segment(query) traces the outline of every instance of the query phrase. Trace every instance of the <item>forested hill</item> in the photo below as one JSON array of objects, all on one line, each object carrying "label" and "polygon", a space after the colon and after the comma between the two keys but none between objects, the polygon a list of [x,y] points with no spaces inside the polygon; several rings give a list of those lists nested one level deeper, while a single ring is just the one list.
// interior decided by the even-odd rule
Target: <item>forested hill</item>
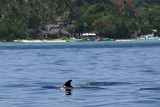
[{"label": "forested hill", "polygon": [[4,39],[8,41],[19,38],[20,39],[24,38],[28,35],[31,35],[35,33],[35,29],[45,25],[54,23],[55,19],[59,16],[61,16],[66,29],[71,33],[94,32],[104,37],[115,38],[130,38],[132,34],[136,31],[140,34],[147,34],[152,32],[152,29],[160,30],[160,0],[0,0],[0,40]]}]

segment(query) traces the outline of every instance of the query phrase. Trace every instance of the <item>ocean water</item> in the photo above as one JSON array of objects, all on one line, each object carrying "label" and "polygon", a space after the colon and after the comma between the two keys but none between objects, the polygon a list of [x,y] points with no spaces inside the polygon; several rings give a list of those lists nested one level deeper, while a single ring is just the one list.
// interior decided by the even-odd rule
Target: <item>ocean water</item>
[{"label": "ocean water", "polygon": [[[136,41],[132,42],[92,42],[58,43],[0,43],[0,106],[3,107],[65,107],[63,106],[72,107],[159,107],[160,103],[160,41]],[[68,92],[57,88],[61,86],[70,79],[72,80],[71,85],[76,87]]]}]

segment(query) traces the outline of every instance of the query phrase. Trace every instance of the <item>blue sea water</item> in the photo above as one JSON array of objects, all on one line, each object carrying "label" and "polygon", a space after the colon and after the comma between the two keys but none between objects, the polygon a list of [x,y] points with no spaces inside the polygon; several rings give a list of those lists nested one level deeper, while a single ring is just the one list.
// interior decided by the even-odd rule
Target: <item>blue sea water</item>
[{"label": "blue sea water", "polygon": [[[3,107],[61,107],[65,106],[70,107],[159,107],[160,103],[160,41],[145,41],[123,42],[117,42],[86,42],[64,43],[0,43],[0,106]],[[72,79],[72,86],[77,87],[70,91],[69,94],[65,90],[61,90],[53,87],[59,87],[63,85],[66,81]],[[46,87],[52,87],[50,88],[44,88]]]}]

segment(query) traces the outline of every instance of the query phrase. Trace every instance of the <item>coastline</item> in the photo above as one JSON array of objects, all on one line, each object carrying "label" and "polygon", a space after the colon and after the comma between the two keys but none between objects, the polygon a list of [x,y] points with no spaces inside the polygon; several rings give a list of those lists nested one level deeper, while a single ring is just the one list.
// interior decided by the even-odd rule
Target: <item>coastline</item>
[{"label": "coastline", "polygon": [[16,42],[29,43],[33,43],[46,42],[66,42],[66,40],[54,39],[56,40],[15,40],[12,42]]},{"label": "coastline", "polygon": [[[57,39],[51,40],[27,40],[23,39],[25,40],[13,40],[13,42],[18,43],[48,43],[61,42],[69,42],[66,40]],[[125,42],[129,41],[127,42],[134,41],[153,41],[154,40],[159,41],[160,39],[160,38],[156,39],[146,40],[132,39],[116,39],[115,42],[124,42],[127,41]],[[0,43],[4,43],[5,42],[0,42]],[[106,41],[109,42],[111,41]],[[83,42],[85,42],[84,40]],[[93,40],[92,42],[94,42]]]},{"label": "coastline", "polygon": [[[46,42],[69,42],[66,40],[56,39],[54,40],[15,40],[12,42],[16,42],[29,43],[33,43]],[[137,39],[116,39],[118,40],[114,40],[117,41],[137,41]],[[83,42],[85,42],[84,40]]]},{"label": "coastline", "polygon": [[137,41],[137,39],[116,39],[116,41]]}]

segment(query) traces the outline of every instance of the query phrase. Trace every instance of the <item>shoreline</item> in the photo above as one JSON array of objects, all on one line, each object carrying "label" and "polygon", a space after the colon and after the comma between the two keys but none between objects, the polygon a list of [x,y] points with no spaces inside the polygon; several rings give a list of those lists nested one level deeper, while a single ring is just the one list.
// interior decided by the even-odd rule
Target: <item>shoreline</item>
[{"label": "shoreline", "polygon": [[47,42],[66,42],[66,40],[54,39],[56,40],[15,40],[12,42],[16,42],[27,43],[34,43]]},{"label": "shoreline", "polygon": [[[12,42],[19,43],[48,43],[51,42],[49,43],[60,42],[69,42],[67,40],[63,40],[57,39],[55,40],[15,40]],[[119,39],[115,40],[115,42],[118,41],[138,41],[135,39]],[[81,41],[84,42],[90,42],[88,41]],[[94,42],[98,42],[96,41],[91,41]],[[106,41],[109,42],[111,41]],[[100,42],[101,42],[101,41],[100,40]]]},{"label": "shoreline", "polygon": [[[12,42],[17,43],[56,43],[61,42],[59,43],[65,42],[69,42],[66,40],[57,39],[53,40],[15,40]],[[129,41],[127,42],[134,41],[159,41],[160,39],[159,37],[158,39],[154,40],[144,40],[130,39],[118,39],[114,41],[116,42],[125,42]],[[81,41],[84,42],[90,42],[88,41]],[[8,43],[6,42],[0,42],[1,43]],[[109,42],[111,41],[107,41],[105,42]],[[94,42],[93,40],[92,42]],[[96,40],[95,42],[97,42]]]},{"label": "shoreline", "polygon": [[114,41],[139,41],[136,39],[117,39]]}]

